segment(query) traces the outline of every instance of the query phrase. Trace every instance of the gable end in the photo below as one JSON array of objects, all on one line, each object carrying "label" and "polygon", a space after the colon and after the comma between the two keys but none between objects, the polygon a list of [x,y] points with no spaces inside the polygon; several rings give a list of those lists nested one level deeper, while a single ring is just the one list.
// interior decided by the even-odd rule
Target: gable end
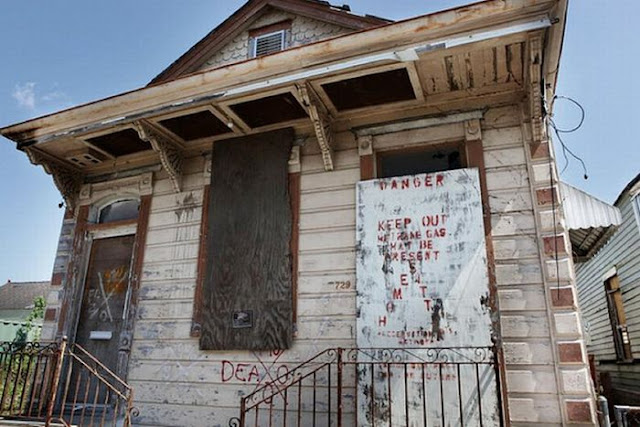
[{"label": "gable end", "polygon": [[312,0],[250,0],[213,30],[153,79],[147,86],[161,84],[187,74],[220,62],[211,59],[222,49],[227,45],[231,43],[238,45],[242,43],[243,31],[265,13],[265,9],[271,8],[301,17],[320,21],[344,28],[346,32],[367,29],[388,24],[392,21],[368,15],[360,16],[349,13],[348,7],[335,7],[324,1]]}]

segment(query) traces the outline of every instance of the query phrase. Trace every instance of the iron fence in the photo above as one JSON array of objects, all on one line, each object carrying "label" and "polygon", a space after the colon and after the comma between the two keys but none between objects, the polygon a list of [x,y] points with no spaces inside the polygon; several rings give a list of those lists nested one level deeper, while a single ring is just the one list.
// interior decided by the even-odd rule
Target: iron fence
[{"label": "iron fence", "polygon": [[138,411],[132,406],[133,392],[130,386],[123,381],[79,345],[68,345],[65,338],[61,342],[39,343],[0,343],[0,416],[9,419],[27,420],[44,422],[47,426],[52,422],[57,422],[67,426],[130,426],[132,418]]},{"label": "iron fence", "polygon": [[7,417],[41,418],[46,417],[49,406],[50,398],[55,388],[53,378],[60,355],[60,347],[58,343],[49,343],[27,342],[23,343],[9,342],[1,342],[0,347],[0,415]]},{"label": "iron fence", "polygon": [[616,421],[616,425],[619,427],[640,427],[640,407],[634,406],[618,406],[617,404],[614,408],[614,412]]},{"label": "iron fence", "polygon": [[242,399],[240,417],[229,422],[233,426],[363,426],[439,426],[452,425],[475,426],[500,425],[500,410],[495,351],[493,347],[449,348],[388,349],[376,348],[328,349],[259,388]]}]

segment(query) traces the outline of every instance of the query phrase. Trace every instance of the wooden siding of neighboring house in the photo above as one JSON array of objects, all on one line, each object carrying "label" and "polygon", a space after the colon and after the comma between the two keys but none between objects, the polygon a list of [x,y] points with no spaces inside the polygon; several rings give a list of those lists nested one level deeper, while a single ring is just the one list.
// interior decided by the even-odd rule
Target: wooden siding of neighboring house
[{"label": "wooden siding of neighboring house", "polygon": [[[588,262],[577,264],[576,270],[578,287],[578,295],[583,317],[588,334],[587,348],[590,354],[595,356],[598,371],[610,373],[613,388],[621,389],[621,396],[627,399],[634,398],[635,404],[640,404],[640,365],[637,361],[640,357],[640,256],[640,230],[634,210],[632,198],[627,193],[618,204],[622,217],[622,223],[619,229],[604,247]],[[617,270],[632,352],[636,360],[636,364],[617,363],[614,340],[607,305],[603,275],[614,266]],[[635,392],[634,397],[628,391]]]},{"label": "wooden siding of neighboring house", "polygon": [[[195,290],[203,190],[208,181],[204,173],[204,159],[200,156],[186,160],[183,192],[176,194],[165,172],[156,174],[141,285],[138,318],[135,328],[128,379],[136,391],[136,403],[141,415],[137,422],[143,425],[227,425],[228,419],[238,415],[240,397],[290,366],[296,365],[328,347],[355,346],[356,308],[355,279],[355,186],[360,177],[360,160],[353,134],[347,132],[336,135],[334,171],[326,172],[315,141],[309,139],[302,149],[297,333],[291,350],[264,352],[233,351],[215,352],[199,350],[198,339],[190,337],[193,299]],[[529,170],[531,166],[520,107],[512,106],[489,110],[482,121],[482,139],[491,214],[492,236],[509,400],[512,421],[559,425],[561,417],[560,394],[584,396],[590,392],[585,366],[562,372],[558,366],[544,276],[545,260],[538,244],[540,233],[533,201],[534,188]],[[374,151],[436,143],[464,141],[465,127],[461,122],[373,137]],[[566,385],[567,371],[572,377],[573,390]]]}]

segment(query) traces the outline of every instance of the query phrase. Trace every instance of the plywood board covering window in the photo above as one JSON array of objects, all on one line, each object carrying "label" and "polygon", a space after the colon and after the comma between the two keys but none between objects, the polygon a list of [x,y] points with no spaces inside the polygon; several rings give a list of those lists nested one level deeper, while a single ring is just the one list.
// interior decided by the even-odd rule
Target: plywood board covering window
[{"label": "plywood board covering window", "polygon": [[290,243],[291,237],[291,211],[288,190],[288,159],[293,140],[293,130],[288,129],[239,139],[216,142],[213,150],[209,205],[207,255],[207,272],[203,285],[203,308],[200,347],[206,350],[262,350],[285,349],[291,345],[293,330],[292,280]]},{"label": "plywood board covering window", "polygon": [[627,328],[625,311],[624,310],[618,276],[615,275],[605,281],[605,288],[608,308],[615,346],[617,360],[622,361],[632,360],[631,345]]}]

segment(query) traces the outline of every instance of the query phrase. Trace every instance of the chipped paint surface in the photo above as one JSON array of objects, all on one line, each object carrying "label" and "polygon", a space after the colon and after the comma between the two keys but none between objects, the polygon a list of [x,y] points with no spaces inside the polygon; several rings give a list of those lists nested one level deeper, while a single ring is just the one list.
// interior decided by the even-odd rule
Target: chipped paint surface
[{"label": "chipped paint surface", "polygon": [[[492,346],[492,323],[487,302],[489,286],[479,178],[477,169],[461,169],[437,173],[364,181],[357,185],[357,343],[359,347],[417,348],[417,355],[431,347],[479,347]],[[497,420],[498,409],[495,373],[487,369],[482,408],[486,426]],[[426,377],[426,389],[444,383],[458,384],[457,373],[440,377],[436,374]],[[393,425],[403,425],[405,403],[401,394],[393,406],[398,405]],[[389,389],[403,388],[406,374],[398,373],[392,377]],[[460,375],[462,384],[475,385],[475,373],[463,369]],[[409,396],[411,407],[422,410],[421,391]],[[458,412],[456,395],[451,394],[453,405],[445,405],[445,414]],[[419,373],[416,378],[409,377],[409,387],[419,388],[422,378]],[[441,418],[440,407],[429,407],[430,416]],[[382,421],[388,416],[383,410],[374,422]],[[359,393],[365,403],[368,390],[360,389]],[[362,416],[367,418],[366,406],[361,405]]]}]

